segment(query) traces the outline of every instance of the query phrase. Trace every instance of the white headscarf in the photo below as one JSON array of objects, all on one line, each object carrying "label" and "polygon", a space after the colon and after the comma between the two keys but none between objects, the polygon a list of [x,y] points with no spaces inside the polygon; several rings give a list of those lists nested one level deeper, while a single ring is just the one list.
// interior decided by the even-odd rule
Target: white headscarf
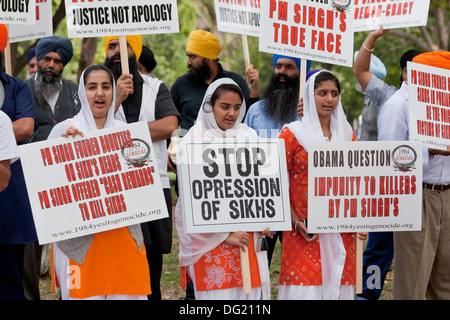
[{"label": "white headscarf", "polygon": [[242,100],[239,116],[233,127],[224,131],[218,125],[215,119],[213,111],[213,107],[211,104],[211,98],[215,91],[223,84],[233,84],[238,86],[231,78],[221,78],[210,84],[206,92],[201,105],[199,111],[195,125],[191,128],[184,138],[212,138],[210,137],[224,138],[258,137],[255,131],[242,122],[246,113],[246,106],[245,99]]},{"label": "white headscarf", "polygon": [[[345,262],[346,252],[342,239],[339,233],[321,233],[319,236],[322,271],[322,276],[323,298],[326,300],[334,300],[339,298],[342,274]],[[304,115],[301,121],[296,121],[286,125],[296,138],[299,143],[307,152],[311,143],[316,142],[326,142],[320,123],[317,111],[314,95],[314,85],[316,77],[322,72],[331,72],[327,70],[321,70],[310,77],[306,83],[305,87],[304,104]],[[339,97],[338,105],[331,116],[330,129],[332,134],[331,141],[353,141],[353,129],[347,120]]]},{"label": "white headscarf", "polygon": [[[86,92],[84,80],[84,74],[89,67],[83,71],[80,77],[79,85],[78,90],[78,94],[81,104],[81,109],[79,113],[74,117],[72,121],[76,125],[74,126],[84,132],[98,130],[97,126],[88,101],[86,96]],[[118,125],[124,125],[124,123],[116,120],[114,120],[115,103],[116,95],[116,90],[114,78],[110,72],[112,78],[113,96],[111,104],[108,110],[107,117],[104,128],[112,127]]]},{"label": "white headscarf", "polygon": [[[308,152],[309,143],[316,142],[326,141],[320,123],[316,107],[314,95],[314,83],[317,76],[322,72],[333,72],[326,70],[321,70],[310,77],[306,83],[304,93],[303,101],[304,103],[303,116],[302,120],[296,121],[286,125],[295,136],[300,145]],[[346,116],[339,97],[338,105],[331,116],[330,131],[331,129],[332,136],[330,141],[352,141],[353,137],[353,129],[346,119]]]},{"label": "white headscarf", "polygon": [[[48,139],[60,138],[61,134],[65,133],[70,126],[73,126],[83,132],[86,132],[98,130],[91,108],[87,99],[84,78],[85,72],[92,66],[88,66],[83,72],[80,77],[78,88],[78,96],[80,100],[81,106],[79,113],[72,118],[68,119],[65,121],[56,125],[49,134]],[[110,127],[124,125],[125,123],[114,119],[115,103],[116,90],[115,85],[114,76],[112,84],[113,88],[113,98],[107,114],[107,119],[103,128],[108,128]]]}]

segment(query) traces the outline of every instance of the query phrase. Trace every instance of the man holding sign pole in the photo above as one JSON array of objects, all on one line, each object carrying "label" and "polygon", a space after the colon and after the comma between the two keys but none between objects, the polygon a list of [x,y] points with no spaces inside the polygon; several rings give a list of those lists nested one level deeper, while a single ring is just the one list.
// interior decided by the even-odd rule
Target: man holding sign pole
[{"label": "man holding sign pole", "polygon": [[[450,299],[450,276],[447,271],[450,264],[450,226],[448,222],[450,218],[450,174],[447,169],[450,165],[450,149],[442,150],[423,148],[423,174],[422,231],[400,232],[394,233],[395,260],[394,279],[394,299],[408,300],[439,299]],[[402,86],[385,104],[381,110],[378,121],[379,140],[398,141],[410,140],[409,123],[408,82],[403,82]],[[436,64],[436,60],[425,53],[412,58],[412,63],[421,58],[421,64],[441,67],[446,66],[450,68],[450,58],[443,56],[444,64]],[[410,76],[407,81],[411,81]]]},{"label": "man holding sign pole", "polygon": [[149,299],[161,299],[160,283],[163,261],[162,255],[170,253],[172,242],[172,202],[170,185],[167,170],[168,157],[166,141],[178,127],[178,119],[179,115],[174,105],[167,87],[160,80],[142,75],[139,71],[138,62],[142,49],[142,39],[140,35],[126,36],[128,58],[129,74],[122,73],[122,65],[119,40],[118,36],[105,38],[105,48],[106,58],[105,65],[111,69],[117,82],[116,118],[128,123],[147,121],[157,160],[167,206],[170,217],[142,224],[143,231],[151,275],[152,293]]},{"label": "man holding sign pole", "polygon": [[[394,253],[393,232],[371,232],[364,252],[363,271],[363,292],[357,296],[357,299],[377,300],[380,296],[383,288],[385,278],[390,269],[392,262]],[[389,85],[379,78],[370,70],[372,53],[375,47],[377,39],[383,36],[389,31],[380,27],[379,29],[370,31],[362,45],[355,60],[353,71],[357,81],[360,86],[365,97],[378,106],[377,117],[390,97],[398,91],[398,86]],[[406,63],[422,52],[412,49],[404,52],[400,60],[400,65],[402,72],[400,76],[400,84],[407,80]],[[368,282],[369,278],[373,278],[373,273],[368,270],[373,270],[374,267],[379,268],[379,278],[369,287]],[[378,135],[377,140],[383,140],[383,136]],[[378,131],[380,124],[379,119],[378,122]]]}]

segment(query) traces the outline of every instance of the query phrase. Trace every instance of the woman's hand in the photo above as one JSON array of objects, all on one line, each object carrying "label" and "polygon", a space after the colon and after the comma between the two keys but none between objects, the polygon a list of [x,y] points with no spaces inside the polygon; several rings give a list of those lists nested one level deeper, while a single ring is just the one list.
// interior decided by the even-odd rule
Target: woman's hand
[{"label": "woman's hand", "polygon": [[234,245],[239,246],[244,252],[249,245],[250,243],[250,237],[248,233],[243,231],[236,231],[238,232],[233,232],[229,234],[227,238],[225,240],[226,243],[230,245]]},{"label": "woman's hand", "polygon": [[76,128],[77,127],[71,126],[70,126],[65,133],[61,134],[61,136],[68,138],[70,136],[76,137],[74,136],[79,135],[82,137],[84,136],[83,132]]},{"label": "woman's hand", "polygon": [[357,238],[360,240],[367,240],[368,236],[368,233],[366,232],[357,232]]},{"label": "woman's hand", "polygon": [[270,237],[268,238],[273,238],[273,235],[269,228],[270,227],[266,227],[263,231],[260,232],[260,235]]},{"label": "woman's hand", "polygon": [[299,219],[298,219],[294,226],[295,230],[294,231],[300,235],[308,242],[312,242],[317,240],[318,236],[318,234],[313,234],[315,235],[310,236],[308,230],[305,225],[304,222]]}]

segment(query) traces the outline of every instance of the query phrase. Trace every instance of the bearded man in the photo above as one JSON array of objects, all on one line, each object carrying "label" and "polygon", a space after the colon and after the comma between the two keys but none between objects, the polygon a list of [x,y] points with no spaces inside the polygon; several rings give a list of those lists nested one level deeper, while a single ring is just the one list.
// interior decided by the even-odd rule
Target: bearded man
[{"label": "bearded man", "polygon": [[[242,90],[247,107],[259,100],[259,73],[251,64],[246,72],[247,83],[242,76],[236,73],[224,70],[222,66],[219,62],[219,55],[222,49],[221,45],[217,37],[213,33],[203,30],[191,31],[186,49],[187,65],[189,72],[177,78],[171,88],[170,92],[173,100],[182,118],[180,124],[182,131],[182,135],[188,131],[195,122],[199,109],[208,86],[217,79],[227,77],[235,81]],[[250,85],[250,90],[248,86],[247,81]]]},{"label": "bearded man", "polygon": [[[257,102],[250,107],[245,118],[244,123],[255,130],[261,138],[276,138],[285,124],[298,120],[297,107],[299,100],[300,67],[301,59],[278,55],[273,55],[273,67],[274,71],[264,94],[264,99]],[[307,66],[308,71],[312,62],[308,61]]]},{"label": "bearded man", "polygon": [[38,66],[36,74],[26,81],[30,90],[36,114],[37,128],[28,142],[32,142],[46,140],[50,132],[55,125],[60,122],[73,117],[79,112],[81,105],[78,96],[78,85],[72,81],[61,78],[65,66],[71,59],[73,55],[73,48],[70,40],[56,36],[51,36],[40,39],[36,47],[36,58],[38,62]]}]

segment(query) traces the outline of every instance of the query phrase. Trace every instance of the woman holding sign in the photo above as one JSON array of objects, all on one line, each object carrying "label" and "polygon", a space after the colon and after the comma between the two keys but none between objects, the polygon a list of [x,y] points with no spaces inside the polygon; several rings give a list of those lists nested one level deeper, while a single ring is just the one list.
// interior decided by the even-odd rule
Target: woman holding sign
[{"label": "woman holding sign", "polygon": [[[312,75],[305,84],[304,115],[302,121],[292,122],[283,129],[279,137],[285,140],[287,166],[289,174],[290,186],[290,196],[293,230],[284,232],[283,236],[281,269],[279,283],[278,299],[354,299],[354,289],[356,273],[356,243],[355,234],[343,233],[313,235],[308,233],[306,223],[308,216],[315,214],[307,212],[308,182],[308,147],[311,142],[318,142],[351,141],[356,139],[351,126],[347,121],[340,100],[340,82],[334,74],[325,69]],[[358,234],[359,238],[365,238],[368,234]]]},{"label": "woman holding sign", "polygon": [[[143,237],[140,225],[134,225],[61,241],[53,244],[53,262],[55,271],[52,280],[57,279],[60,285],[62,299],[89,299],[96,300],[109,299],[114,300],[133,299],[146,300],[151,291],[150,286],[149,272],[145,249],[143,245]],[[80,78],[78,93],[81,104],[81,111],[73,118],[65,121],[55,126],[49,135],[49,139],[80,134],[87,132],[126,124],[114,119],[115,93],[115,85],[112,73],[105,67],[101,65],[92,65],[85,69]]]},{"label": "woman holding sign", "polygon": [[[270,298],[270,280],[268,270],[268,263],[266,251],[256,250],[260,233],[242,231],[221,233],[185,233],[183,223],[182,205],[179,199],[175,211],[176,223],[180,244],[179,259],[182,269],[180,283],[185,286],[187,279],[191,279],[194,285],[195,296],[197,300],[237,300],[244,299],[257,300]],[[201,138],[217,138],[242,139],[258,136],[254,130],[241,123],[245,115],[246,107],[242,92],[235,82],[228,78],[222,78],[212,83],[208,88],[199,111],[196,123],[185,136],[184,139]],[[240,250],[248,251],[251,279],[251,294],[245,294],[243,287],[243,275],[240,254]],[[267,228],[261,234],[272,236]],[[180,199],[183,191],[180,184]]]}]

